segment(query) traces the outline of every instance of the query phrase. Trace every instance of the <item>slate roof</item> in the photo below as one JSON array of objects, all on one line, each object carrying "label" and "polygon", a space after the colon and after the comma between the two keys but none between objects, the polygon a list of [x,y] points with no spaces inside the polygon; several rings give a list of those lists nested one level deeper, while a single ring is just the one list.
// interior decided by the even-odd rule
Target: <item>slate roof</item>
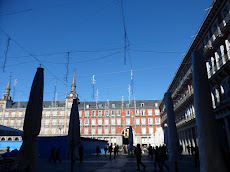
[{"label": "slate roof", "polygon": [[[121,109],[122,107],[122,101],[98,101],[97,103],[98,109]],[[162,100],[136,100],[136,108],[142,108],[141,104],[143,103],[143,108],[158,108],[158,107],[161,101]],[[63,101],[56,101],[56,106],[54,106],[54,101],[44,101],[43,103],[43,107],[46,108],[50,108],[65,107],[65,100],[61,100]],[[85,106],[85,109],[96,109],[96,103],[95,101],[91,101],[81,102],[80,100],[79,109],[84,109],[84,105]],[[15,108],[26,108],[27,104],[27,102],[12,102],[14,103],[10,106],[6,108],[8,109]],[[130,105],[128,100],[124,101],[123,108],[134,108],[134,100],[130,101]],[[156,102],[158,105],[158,106],[156,106]],[[89,105],[89,108],[86,107]],[[115,108],[114,106],[115,104]]]}]

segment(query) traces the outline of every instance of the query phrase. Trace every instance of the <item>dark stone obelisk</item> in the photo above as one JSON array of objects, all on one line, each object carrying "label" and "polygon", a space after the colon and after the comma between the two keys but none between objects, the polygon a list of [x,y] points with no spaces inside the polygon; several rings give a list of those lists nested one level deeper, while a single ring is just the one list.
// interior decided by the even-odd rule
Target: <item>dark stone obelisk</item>
[{"label": "dark stone obelisk", "polygon": [[210,89],[205,62],[205,58],[203,54],[203,50],[200,49],[193,52],[192,55],[193,78],[194,96],[194,103],[196,118],[197,129],[198,135],[198,141],[200,161],[200,172],[215,172],[219,171],[223,172],[227,172],[227,166],[221,153],[219,144],[217,138],[217,133],[216,128],[215,117],[212,106],[211,94]]}]

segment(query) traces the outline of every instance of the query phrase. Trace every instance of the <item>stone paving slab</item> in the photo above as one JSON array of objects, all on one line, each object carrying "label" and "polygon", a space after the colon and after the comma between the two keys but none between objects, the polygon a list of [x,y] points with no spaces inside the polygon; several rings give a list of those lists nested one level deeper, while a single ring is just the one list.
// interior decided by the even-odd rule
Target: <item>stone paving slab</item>
[{"label": "stone paving slab", "polygon": [[[127,155],[120,155],[115,159],[110,160],[108,155],[106,156],[102,155],[100,156],[96,156],[92,155],[84,158],[84,163],[79,165],[79,161],[76,161],[75,167],[74,171],[79,172],[131,172],[136,171],[137,166],[135,157],[131,157]],[[66,172],[70,171],[70,160],[63,160],[62,163],[49,163],[47,159],[39,159],[39,165],[37,169],[32,172]],[[194,158],[190,157],[183,156],[183,158],[178,164],[179,172],[199,172],[199,169],[194,167],[193,163],[193,159]],[[147,155],[142,156],[142,161],[147,167],[145,171],[146,172],[153,172],[154,170],[154,160],[150,159],[148,159]],[[142,167],[139,167],[142,169],[139,171],[144,171]],[[159,170],[158,168],[156,172],[160,171]],[[168,165],[168,163],[166,160],[166,164]]]}]

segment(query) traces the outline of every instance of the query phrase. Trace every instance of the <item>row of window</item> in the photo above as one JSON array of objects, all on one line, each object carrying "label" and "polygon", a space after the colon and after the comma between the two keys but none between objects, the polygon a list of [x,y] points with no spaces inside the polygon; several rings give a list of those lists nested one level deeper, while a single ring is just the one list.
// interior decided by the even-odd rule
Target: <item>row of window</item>
[{"label": "row of window", "polygon": [[[109,119],[104,119],[104,125],[121,125],[121,118],[112,118],[111,121],[111,123],[109,123]],[[135,124],[137,125],[141,125],[139,124],[145,125],[146,123],[146,118],[136,118],[135,120]],[[98,119],[96,122],[96,119],[91,119],[91,125],[103,125],[103,121],[102,119]],[[90,124],[90,120],[88,119],[84,119],[84,122],[81,118],[80,120],[80,124],[88,125]],[[126,118],[124,124],[129,125],[130,125],[131,121],[131,119],[130,118]],[[153,118],[148,118],[148,124],[153,124]],[[160,124],[160,118],[155,118],[155,124]]]},{"label": "row of window", "polygon": [[[107,110],[101,111],[103,110],[92,110],[90,115],[90,111],[84,111],[80,110],[79,113],[79,115],[81,118],[84,113],[84,117],[90,117],[88,116],[94,117],[99,116],[103,116],[104,113],[104,116],[121,116],[121,110],[110,110],[112,111]],[[45,111],[45,117],[53,116],[57,116],[58,115],[63,116],[65,115],[65,111],[60,111],[58,114],[58,111]],[[142,110],[136,110],[136,114],[134,115],[138,115],[145,116],[146,114],[146,110],[144,109]],[[126,117],[127,116],[133,115],[130,110],[125,110]],[[153,111],[152,109],[148,109],[147,111],[148,115],[153,115]],[[19,111],[17,117],[23,117],[24,113]],[[16,112],[11,112],[10,118],[11,117],[16,117]],[[155,115],[160,115],[159,109],[155,109]],[[5,112],[5,117],[9,117],[9,112]],[[3,113],[1,111],[0,113],[0,117],[2,117]],[[70,111],[68,111],[68,114],[70,114]]]},{"label": "row of window", "polygon": [[[103,129],[101,128],[89,128],[91,129],[87,128],[84,128],[84,134],[90,134],[95,135],[93,134],[117,134],[116,132],[116,128],[111,128],[111,130],[108,128],[104,128],[104,133],[103,133]],[[142,127],[141,129],[141,133],[143,134],[147,134],[147,132],[146,127]],[[148,129],[148,133],[151,134],[155,133],[154,132],[154,131],[153,127],[149,127]]]},{"label": "row of window", "polygon": [[[109,108],[109,102],[106,102],[104,106],[102,105],[104,104],[99,104],[96,106],[100,109],[101,108]],[[86,109],[90,109],[90,105],[88,104],[85,105],[84,103],[84,108]],[[72,106],[72,102],[69,102],[68,104],[68,108],[71,108]],[[116,108],[116,104],[111,104],[112,109],[113,108]],[[130,104],[129,103],[125,105],[126,108],[129,108],[130,106]],[[144,103],[142,103],[138,106],[140,107],[144,107]],[[155,103],[155,107],[158,107],[158,103]],[[124,102],[123,104],[122,102],[122,107],[124,107]]]},{"label": "row of window", "polygon": [[[92,110],[90,115],[90,111],[87,111],[88,110],[84,111],[79,111],[79,116],[82,117],[84,112],[84,117],[89,117],[91,114],[91,117],[102,116],[103,116],[103,112],[104,112],[104,116],[116,116],[114,115],[118,116],[121,116],[121,110],[115,110],[117,111],[113,110],[109,111],[110,110],[101,111],[103,110],[97,110],[99,111],[93,110]],[[146,115],[146,110],[144,109],[142,110],[136,110],[136,111],[135,115],[139,115],[144,116]],[[125,110],[126,117],[127,116],[128,116],[132,115],[130,110]],[[153,111],[152,109],[148,109],[147,111],[148,115],[153,115]],[[160,115],[160,113],[159,109],[155,109],[155,115]]]}]

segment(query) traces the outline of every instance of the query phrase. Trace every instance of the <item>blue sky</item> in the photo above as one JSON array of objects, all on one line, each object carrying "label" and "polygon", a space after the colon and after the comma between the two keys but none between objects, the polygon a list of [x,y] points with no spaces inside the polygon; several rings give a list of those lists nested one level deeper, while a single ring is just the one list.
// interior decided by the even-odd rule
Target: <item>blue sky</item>
[{"label": "blue sky", "polygon": [[[12,75],[12,88],[11,95],[14,101],[28,101],[30,89],[37,67],[41,64],[44,68],[45,78],[44,100],[53,100],[54,96],[55,80],[57,76],[57,100],[64,100],[66,93],[66,84],[69,93],[74,70],[76,71],[76,78],[77,90],[81,101],[93,101],[92,94],[93,93],[91,76],[95,75],[96,83],[94,87],[99,90],[99,100],[121,100],[122,96],[127,100],[129,95],[127,85],[131,83],[130,70],[133,69],[134,92],[136,99],[161,99],[168,87],[185,53],[189,47],[205,16],[207,12],[204,10],[210,7],[212,0],[208,0],[202,1],[198,0],[188,1],[178,0],[174,1],[134,0],[122,0],[123,4],[127,34],[130,44],[127,54],[127,64],[124,66],[124,33],[121,9],[120,0],[80,0],[76,1],[72,0],[42,0],[38,1],[32,0],[0,0],[0,26],[13,40],[10,41],[7,58],[5,65],[5,71],[0,70],[0,94],[4,93],[10,75]],[[5,59],[5,53],[8,37],[0,30],[0,65],[3,66]],[[67,83],[64,79],[67,73],[66,66],[66,62],[67,52],[69,52],[68,77]],[[18,79],[14,92],[13,85],[14,79]],[[28,52],[33,55],[29,56]],[[34,57],[38,58],[37,62]]]}]

